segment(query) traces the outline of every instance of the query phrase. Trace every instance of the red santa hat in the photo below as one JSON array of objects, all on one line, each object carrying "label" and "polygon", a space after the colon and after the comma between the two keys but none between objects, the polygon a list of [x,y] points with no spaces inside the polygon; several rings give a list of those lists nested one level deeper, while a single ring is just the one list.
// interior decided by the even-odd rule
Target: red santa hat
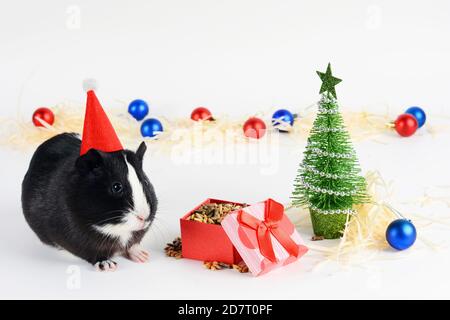
[{"label": "red santa hat", "polygon": [[123,150],[122,145],[111,123],[101,105],[94,91],[96,88],[95,80],[89,79],[84,81],[83,87],[87,94],[86,110],[80,155],[86,154],[90,149],[94,149],[105,152],[114,152]]}]

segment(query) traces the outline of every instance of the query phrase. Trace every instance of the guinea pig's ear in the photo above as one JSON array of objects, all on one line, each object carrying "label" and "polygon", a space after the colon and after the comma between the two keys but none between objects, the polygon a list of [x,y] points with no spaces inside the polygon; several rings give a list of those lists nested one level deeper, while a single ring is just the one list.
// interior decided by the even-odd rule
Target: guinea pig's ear
[{"label": "guinea pig's ear", "polygon": [[142,142],[136,152],[136,157],[137,155],[138,160],[142,161],[147,149],[146,144],[145,142]]},{"label": "guinea pig's ear", "polygon": [[103,159],[99,151],[94,149],[90,149],[87,153],[79,157],[76,161],[76,167],[82,174],[86,174],[97,168],[99,168],[103,163]]}]

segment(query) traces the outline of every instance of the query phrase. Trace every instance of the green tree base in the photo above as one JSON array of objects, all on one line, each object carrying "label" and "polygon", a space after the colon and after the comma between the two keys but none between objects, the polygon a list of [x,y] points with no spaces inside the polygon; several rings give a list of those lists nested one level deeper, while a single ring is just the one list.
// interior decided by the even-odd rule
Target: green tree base
[{"label": "green tree base", "polygon": [[326,239],[337,239],[341,237],[343,233],[347,219],[347,214],[326,214],[319,213],[314,210],[310,209],[310,213],[311,217],[314,234],[317,236],[322,236]]}]

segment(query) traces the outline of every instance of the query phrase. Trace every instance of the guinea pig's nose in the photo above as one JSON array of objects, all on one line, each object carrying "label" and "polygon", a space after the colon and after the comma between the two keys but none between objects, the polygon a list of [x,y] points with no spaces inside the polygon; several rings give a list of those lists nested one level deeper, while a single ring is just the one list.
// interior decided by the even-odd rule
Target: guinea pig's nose
[{"label": "guinea pig's nose", "polygon": [[145,220],[145,218],[139,215],[136,215],[136,216],[139,221],[144,222]]}]

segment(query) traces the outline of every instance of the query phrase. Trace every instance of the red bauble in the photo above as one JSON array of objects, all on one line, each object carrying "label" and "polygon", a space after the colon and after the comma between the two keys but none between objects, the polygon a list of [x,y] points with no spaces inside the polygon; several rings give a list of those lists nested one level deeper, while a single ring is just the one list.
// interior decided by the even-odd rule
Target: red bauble
[{"label": "red bauble", "polygon": [[414,134],[416,131],[418,127],[418,123],[415,117],[409,114],[403,114],[401,115],[394,121],[395,129],[399,135],[403,136],[404,137],[408,137]]},{"label": "red bauble", "polygon": [[54,114],[49,108],[41,107],[43,108],[38,108],[33,114],[32,120],[35,126],[40,127],[44,127],[44,125],[37,119],[39,119],[49,124],[49,125],[53,125],[55,118]]},{"label": "red bauble", "polygon": [[250,138],[253,138],[258,139],[264,136],[266,130],[266,126],[263,120],[260,119],[255,117],[251,117],[253,118],[250,118],[245,122],[243,127],[244,135]]},{"label": "red bauble", "polygon": [[213,120],[213,118],[211,113],[207,108],[201,107],[197,107],[199,108],[194,109],[191,114],[191,119],[195,121],[204,120]]}]

